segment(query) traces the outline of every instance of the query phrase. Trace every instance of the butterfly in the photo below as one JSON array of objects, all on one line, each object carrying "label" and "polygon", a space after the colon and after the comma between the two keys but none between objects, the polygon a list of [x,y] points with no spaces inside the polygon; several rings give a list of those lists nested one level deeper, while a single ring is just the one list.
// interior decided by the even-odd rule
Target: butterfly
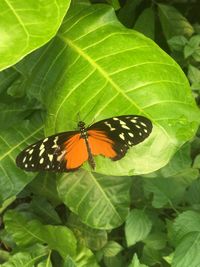
[{"label": "butterfly", "polygon": [[102,155],[109,158],[114,161],[119,160],[124,157],[129,148],[143,141],[148,137],[152,130],[152,123],[148,118],[137,115],[123,115],[102,120],[95,123],[88,127],[86,127],[84,122],[80,121],[78,125],[79,130],[59,133],[45,138],[27,147],[17,156],[16,161],[17,166],[27,171],[46,171],[67,172],[77,170],[87,159],[92,169],[95,169],[95,165],[94,156],[98,155]]}]

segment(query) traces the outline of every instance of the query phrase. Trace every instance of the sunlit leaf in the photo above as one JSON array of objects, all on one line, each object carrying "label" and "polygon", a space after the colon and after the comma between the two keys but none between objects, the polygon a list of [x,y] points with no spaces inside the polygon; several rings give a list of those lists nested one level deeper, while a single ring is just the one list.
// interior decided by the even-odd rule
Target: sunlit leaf
[{"label": "sunlit leaf", "polygon": [[16,1],[7,0],[9,1],[0,1],[0,8],[1,12],[0,17],[0,26],[1,24],[0,33],[1,38],[0,43],[0,69],[3,69],[15,63],[32,51],[41,46],[50,40],[55,34],[58,29],[67,10],[70,4],[70,0],[63,0],[53,1],[49,2],[48,0],[36,1],[32,0],[26,1],[14,0]]}]

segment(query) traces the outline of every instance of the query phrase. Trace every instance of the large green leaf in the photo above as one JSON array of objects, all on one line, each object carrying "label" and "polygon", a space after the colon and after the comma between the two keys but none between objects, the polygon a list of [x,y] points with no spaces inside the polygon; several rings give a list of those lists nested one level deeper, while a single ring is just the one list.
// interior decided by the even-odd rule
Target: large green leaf
[{"label": "large green leaf", "polygon": [[128,213],[129,199],[130,177],[121,177],[105,176],[99,175],[82,170],[80,170],[70,175],[68,174],[62,176],[58,181],[58,191],[62,200],[74,213],[78,214],[83,222],[95,228],[104,229],[110,229],[118,226],[123,223]]},{"label": "large green leaf", "polygon": [[76,129],[79,116],[87,124],[110,117],[125,114],[141,114],[151,119],[154,125],[152,135],[144,142],[129,150],[126,156],[119,161],[113,162],[100,156],[96,158],[97,167],[96,172],[104,174],[117,175],[128,175],[152,172],[164,166],[179,147],[194,135],[200,119],[199,112],[192,97],[188,81],[179,66],[151,40],[136,32],[125,28],[117,21],[113,9],[104,5],[77,5],[71,9],[63,23],[55,39],[47,46],[43,48],[41,56],[34,62],[35,66],[27,83],[28,93],[33,95],[44,103],[48,111],[46,126],[46,134]]},{"label": "large green leaf", "polygon": [[25,121],[19,125],[0,132],[0,178],[1,176],[0,183],[0,204],[9,197],[14,196],[18,193],[33,179],[36,174],[31,173],[27,173],[23,171],[16,166],[15,159],[17,155],[21,150],[25,146],[34,141],[41,138],[43,130],[43,126],[41,125],[41,121],[37,118],[31,121]]},{"label": "large green leaf", "polygon": [[44,0],[39,1],[29,0],[30,1],[22,0],[4,0],[0,2],[0,23],[1,27],[0,32],[1,39],[0,40],[0,70],[5,68],[15,63],[32,51],[41,46],[51,39],[55,35],[70,4],[70,0],[58,0],[54,1]]}]

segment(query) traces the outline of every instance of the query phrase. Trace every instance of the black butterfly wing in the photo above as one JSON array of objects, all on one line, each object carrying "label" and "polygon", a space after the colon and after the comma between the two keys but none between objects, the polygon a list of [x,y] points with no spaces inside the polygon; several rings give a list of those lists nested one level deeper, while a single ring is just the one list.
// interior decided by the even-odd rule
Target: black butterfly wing
[{"label": "black butterfly wing", "polygon": [[151,121],[147,118],[143,116],[135,115],[122,115],[124,116],[119,116],[106,119],[93,124],[86,130],[91,130],[102,131],[106,135],[108,139],[112,141],[112,147],[116,153],[116,156],[113,157],[112,160],[118,160],[124,157],[129,147],[136,145],[144,141],[148,137],[152,130],[152,125]]},{"label": "black butterfly wing", "polygon": [[65,155],[67,152],[65,143],[72,137],[80,133],[77,131],[68,131],[70,132],[65,132],[53,135],[45,138],[27,147],[21,152],[17,155],[16,162],[17,166],[27,171],[50,171],[63,172],[70,171],[66,169],[66,164]]}]

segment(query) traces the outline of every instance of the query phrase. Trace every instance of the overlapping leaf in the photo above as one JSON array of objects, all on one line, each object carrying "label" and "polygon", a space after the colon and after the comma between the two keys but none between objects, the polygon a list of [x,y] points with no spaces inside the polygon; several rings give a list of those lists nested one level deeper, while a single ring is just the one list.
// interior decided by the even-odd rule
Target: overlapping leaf
[{"label": "overlapping leaf", "polygon": [[0,2],[0,26],[1,24],[0,33],[1,38],[0,41],[0,70],[1,70],[15,63],[32,51],[46,43],[49,39],[53,37],[58,29],[67,10],[70,4],[70,0],[61,0],[53,1],[49,2],[48,0],[36,1],[32,0],[26,1],[18,1],[4,0]]},{"label": "overlapping leaf", "polygon": [[21,170],[16,166],[15,159],[18,153],[27,145],[35,141],[40,138],[41,138],[43,130],[43,126],[41,124],[41,120],[37,119],[33,120],[30,122],[26,121],[22,123],[18,126],[14,126],[4,131],[1,131],[0,136],[0,178],[1,176],[0,183],[0,201],[1,203],[6,199],[12,196],[14,196],[22,190],[33,178],[36,175],[32,173],[26,173]]},{"label": "overlapping leaf", "polygon": [[62,226],[44,225],[37,220],[30,220],[26,214],[21,213],[14,211],[10,211],[5,214],[4,218],[5,228],[12,236],[17,245],[21,247],[27,247],[32,245],[36,243],[43,244],[47,243],[50,249],[57,250],[60,254],[64,259],[67,255],[74,256],[76,251],[76,240],[72,232],[68,227]]},{"label": "overlapping leaf", "polygon": [[58,184],[58,191],[62,200],[74,213],[78,214],[83,222],[89,225],[94,228],[103,229],[111,229],[118,226],[123,223],[126,217],[128,212],[129,201],[129,197],[130,177],[117,177],[97,175],[83,170],[81,171],[77,171],[70,175],[64,175],[59,179]]}]

